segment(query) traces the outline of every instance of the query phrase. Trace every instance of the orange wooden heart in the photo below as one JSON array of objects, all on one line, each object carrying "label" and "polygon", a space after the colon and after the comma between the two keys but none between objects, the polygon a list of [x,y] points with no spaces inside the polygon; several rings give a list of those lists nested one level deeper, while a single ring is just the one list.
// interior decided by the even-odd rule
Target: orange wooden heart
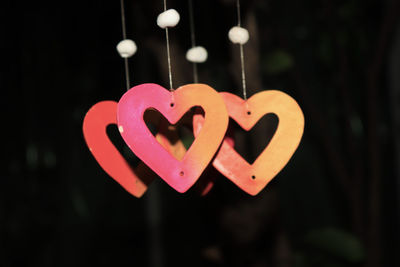
[{"label": "orange wooden heart", "polygon": [[[277,129],[269,144],[251,165],[241,157],[227,141],[223,142],[213,162],[213,166],[220,172],[247,193],[253,195],[257,194],[275,177],[288,162],[299,145],[304,129],[304,117],[301,109],[295,100],[283,92],[274,90],[260,92],[254,95],[246,101],[235,95],[225,92],[220,93],[224,100],[230,117],[238,123],[244,130],[249,131],[257,122],[261,117],[269,113],[275,114],[279,120]],[[198,114],[194,119],[193,123],[195,136],[198,131],[197,127],[201,127],[203,123],[203,118]]]},{"label": "orange wooden heart", "polygon": [[[140,198],[147,189],[148,185],[158,176],[148,168],[145,164],[141,163],[134,169],[131,166],[120,153],[108,137],[106,130],[109,125],[117,125],[117,102],[113,101],[101,101],[93,106],[87,113],[84,119],[83,126],[83,134],[90,151],[104,171],[108,174],[126,190],[134,196]],[[186,150],[182,142],[178,140],[176,132],[167,127],[168,125],[162,123],[159,127],[159,131],[156,135],[156,139],[161,143],[164,148],[177,157],[181,157],[185,154]],[[158,123],[157,114],[151,114],[149,120]],[[174,140],[173,144],[169,140]]]}]

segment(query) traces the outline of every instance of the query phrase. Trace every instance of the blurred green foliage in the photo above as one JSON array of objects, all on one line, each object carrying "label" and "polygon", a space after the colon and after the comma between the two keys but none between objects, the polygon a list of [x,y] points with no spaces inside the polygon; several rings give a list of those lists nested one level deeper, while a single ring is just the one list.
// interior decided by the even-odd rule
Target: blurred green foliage
[{"label": "blurred green foliage", "polygon": [[264,70],[267,74],[272,75],[276,75],[284,72],[289,70],[294,64],[294,60],[290,54],[283,50],[279,49],[267,55],[264,61]]},{"label": "blurred green foliage", "polygon": [[[362,262],[365,258],[365,249],[357,237],[340,229],[334,228],[324,228],[320,229],[314,229],[307,234],[304,239],[304,246],[307,250],[298,255],[302,261],[309,262],[315,260],[317,254],[321,254],[322,252],[321,262],[318,262],[319,266],[328,266],[331,261],[335,262],[354,263]],[[300,262],[298,266],[307,266],[309,264],[303,265]]]}]

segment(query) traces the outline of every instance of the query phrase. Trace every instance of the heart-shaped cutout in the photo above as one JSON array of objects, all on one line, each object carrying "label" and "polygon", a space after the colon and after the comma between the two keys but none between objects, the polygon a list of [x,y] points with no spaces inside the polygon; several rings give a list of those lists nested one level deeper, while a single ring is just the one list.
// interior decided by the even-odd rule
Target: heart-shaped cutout
[{"label": "heart-shaped cutout", "polygon": [[[208,86],[203,84],[191,84],[183,86],[173,91],[169,91],[162,87],[156,84],[143,84],[134,87],[124,94],[120,100],[118,106],[118,123],[121,134],[123,138],[133,152],[147,165],[174,189],[182,193],[188,190],[198,179],[215,154],[225,134],[228,124],[228,116],[224,102],[222,98],[215,90]],[[189,109],[198,106],[204,110],[205,116],[203,127],[182,159],[178,160],[174,157],[156,141],[143,120],[143,114],[148,109],[155,109],[163,115],[171,124],[175,124]]]},{"label": "heart-shaped cutout", "polygon": [[[163,117],[160,121],[160,127],[167,129],[171,129],[179,134],[174,137],[177,139],[168,139],[163,136],[165,135],[156,135],[156,139],[166,148],[168,147],[171,154],[173,154],[176,159],[181,160],[184,156],[186,152],[186,148],[189,148],[192,143],[193,143],[194,137],[192,129],[193,118],[194,114],[198,113],[205,114],[201,108],[196,108],[189,111],[181,118],[177,124],[172,125]],[[210,192],[214,185],[215,179],[215,174],[220,175],[217,171],[209,165],[202,174],[201,176],[191,189],[198,194],[202,196],[206,196]],[[171,148],[171,143],[179,139],[185,148],[184,150],[179,147]],[[161,116],[156,110],[147,110],[145,113],[145,119],[148,112],[153,112],[157,113]],[[147,123],[149,130],[152,125]]]},{"label": "heart-shaped cutout", "polygon": [[[106,130],[109,125],[117,125],[117,109],[118,103],[114,101],[102,101],[92,106],[84,118],[83,127],[83,132],[85,140],[90,151],[104,171],[116,181],[127,191],[134,196],[140,198],[147,189],[148,185],[157,177],[155,173],[150,170],[145,164],[140,163],[135,169],[129,164],[110,140]],[[181,156],[187,151],[180,141],[172,143],[168,141],[176,138],[176,132],[172,131],[162,124],[160,124],[159,130],[156,136],[157,140],[167,149],[172,153]]]},{"label": "heart-shaped cutout", "polygon": [[[184,156],[186,152],[186,147],[188,147],[188,139],[194,139],[194,137],[190,138],[183,134],[189,132],[191,135],[190,127],[192,124],[192,120],[193,114],[190,112],[186,113],[176,125],[171,125],[166,118],[161,115],[157,110],[151,109],[153,110],[147,110],[144,115],[144,120],[148,128],[151,129],[152,124],[147,122],[151,121],[146,118],[150,113],[156,115],[159,119],[158,123],[160,128],[171,133],[174,133],[174,136],[170,135],[167,139],[167,136],[153,133],[153,135],[159,143],[171,153],[176,159],[181,160]],[[178,143],[180,145],[174,145]]]},{"label": "heart-shaped cutout", "polygon": [[[279,121],[276,131],[268,145],[251,165],[240,156],[229,142],[224,140],[213,162],[213,166],[220,172],[247,193],[253,195],[257,194],[280,172],[290,159],[297,148],[303,135],[304,127],[304,116],[301,109],[295,100],[288,95],[280,91],[272,90],[260,92],[254,95],[246,101],[236,95],[226,92],[221,93],[227,108],[230,117],[238,123],[244,130],[249,131],[257,122],[262,117],[267,114],[272,113],[276,115]],[[201,115],[197,115],[194,119],[193,123],[195,137],[205,120]]]}]

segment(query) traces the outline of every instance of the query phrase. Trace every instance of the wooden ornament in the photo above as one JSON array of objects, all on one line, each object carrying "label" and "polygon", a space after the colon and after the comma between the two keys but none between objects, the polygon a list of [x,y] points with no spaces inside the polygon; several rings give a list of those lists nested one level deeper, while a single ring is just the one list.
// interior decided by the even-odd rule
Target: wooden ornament
[{"label": "wooden ornament", "polygon": [[[114,101],[101,101],[93,106],[87,113],[84,119],[83,126],[83,132],[85,140],[91,152],[103,170],[122,186],[124,189],[134,196],[139,198],[146,192],[148,185],[158,176],[148,168],[145,164],[141,163],[135,168],[130,165],[120,153],[108,137],[106,130],[109,125],[117,125],[117,109],[118,103]],[[179,139],[176,132],[173,131],[164,124],[160,124],[156,137],[163,146],[173,154],[179,157],[187,151]],[[149,120],[157,122],[156,114],[151,114]]]},{"label": "wooden ornament", "polygon": [[[182,193],[188,190],[198,179],[215,154],[224,137],[228,124],[228,114],[222,98],[215,90],[205,84],[191,84],[183,86],[171,92],[156,84],[143,84],[134,87],[124,94],[118,103],[118,124],[121,135],[132,151],[146,164],[172,187]],[[169,152],[160,145],[151,133],[143,120],[143,114],[148,109],[157,109],[171,124],[175,124],[191,107],[200,107],[204,110],[205,116],[203,127],[182,159],[178,160]]]},{"label": "wooden ornament", "polygon": [[[239,97],[233,94],[225,92],[220,93],[224,100],[230,117],[238,123],[244,130],[248,131],[265,115],[271,113],[275,114],[279,120],[276,131],[269,144],[251,165],[239,155],[233,147],[228,141],[224,141],[213,162],[213,166],[225,176],[250,195],[256,195],[280,172],[290,159],[297,148],[303,135],[304,127],[304,117],[301,109],[295,100],[288,95],[280,91],[272,90],[260,92],[254,95],[246,101]],[[201,115],[196,115],[193,120],[194,132],[196,136],[198,129],[202,127],[204,119]]]}]

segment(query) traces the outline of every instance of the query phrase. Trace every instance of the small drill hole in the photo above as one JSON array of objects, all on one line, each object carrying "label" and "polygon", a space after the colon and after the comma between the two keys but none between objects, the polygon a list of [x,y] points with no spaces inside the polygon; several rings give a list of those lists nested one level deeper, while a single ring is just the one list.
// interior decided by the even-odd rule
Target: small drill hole
[{"label": "small drill hole", "polygon": [[256,177],[257,176],[253,175],[250,177],[254,180]]},{"label": "small drill hole", "polygon": [[178,174],[181,176],[185,175],[184,174],[184,172],[182,171]]},{"label": "small drill hole", "polygon": [[247,115],[251,115],[251,111],[247,111]]},{"label": "small drill hole", "polygon": [[174,103],[170,103],[170,107],[174,107]]}]

